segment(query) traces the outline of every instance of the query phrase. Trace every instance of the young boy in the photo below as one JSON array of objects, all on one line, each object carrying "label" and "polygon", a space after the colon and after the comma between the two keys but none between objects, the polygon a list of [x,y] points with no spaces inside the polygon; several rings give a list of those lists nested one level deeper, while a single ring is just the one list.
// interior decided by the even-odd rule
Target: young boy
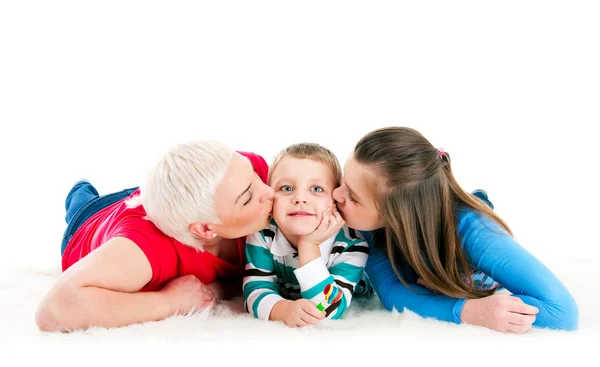
[{"label": "young boy", "polygon": [[338,319],[349,306],[353,295],[372,295],[372,288],[364,272],[369,250],[367,243],[357,237],[353,230],[343,226],[344,222],[334,205],[331,192],[341,183],[341,169],[338,160],[331,151],[317,144],[303,143],[289,146],[277,155],[271,167],[269,184],[274,190],[273,219],[268,228],[247,237],[246,246],[247,262],[243,284],[243,293],[246,310],[261,319],[282,321],[291,328],[317,324],[324,317]]}]

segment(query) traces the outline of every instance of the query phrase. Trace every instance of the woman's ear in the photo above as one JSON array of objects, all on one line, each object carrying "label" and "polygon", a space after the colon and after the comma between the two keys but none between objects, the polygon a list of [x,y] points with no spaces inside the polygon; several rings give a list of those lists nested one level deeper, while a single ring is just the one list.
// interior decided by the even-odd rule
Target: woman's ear
[{"label": "woman's ear", "polygon": [[202,241],[214,239],[217,235],[212,228],[213,227],[209,224],[203,223],[193,223],[189,225],[188,230],[192,233],[194,234]]}]

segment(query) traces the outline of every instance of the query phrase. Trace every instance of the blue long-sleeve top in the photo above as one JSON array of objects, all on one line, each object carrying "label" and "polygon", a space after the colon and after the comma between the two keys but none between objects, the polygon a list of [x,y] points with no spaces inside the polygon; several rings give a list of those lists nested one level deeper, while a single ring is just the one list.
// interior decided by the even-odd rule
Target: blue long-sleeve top
[{"label": "blue long-sleeve top", "polygon": [[[496,222],[469,208],[463,208],[456,211],[459,238],[472,266],[486,278],[490,277],[506,289],[526,303],[538,308],[539,312],[533,325],[537,327],[568,330],[577,329],[579,314],[577,305],[571,294],[558,278],[544,265],[525,249]],[[437,294],[416,284],[418,276],[408,264],[403,262],[397,266],[399,272],[416,293],[407,288],[397,277],[385,252],[373,244],[371,232],[362,232],[371,247],[366,267],[366,271],[385,308],[389,310],[395,309],[401,313],[405,308],[422,316],[459,324],[462,311],[466,299],[459,299]]]}]

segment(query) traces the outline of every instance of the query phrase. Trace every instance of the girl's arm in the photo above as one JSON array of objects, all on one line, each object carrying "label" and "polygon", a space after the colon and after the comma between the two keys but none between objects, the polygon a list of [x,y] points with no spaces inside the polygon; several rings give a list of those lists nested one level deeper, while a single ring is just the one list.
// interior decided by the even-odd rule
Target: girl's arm
[{"label": "girl's arm", "polygon": [[[474,212],[470,212],[462,215],[458,225],[459,236],[462,240],[464,248],[473,264],[481,271],[490,276],[526,304],[537,307],[539,311],[533,325],[557,329],[574,330],[578,323],[578,308],[576,302],[566,288],[554,274],[532,255],[523,248],[510,236],[494,222]],[[457,299],[434,293],[425,288],[412,284],[410,285],[417,293],[412,292],[398,279],[386,255],[372,246],[366,270],[383,304],[387,309],[410,310],[422,316],[457,323],[464,321],[498,329],[491,326],[497,321],[493,318],[506,318],[508,313],[530,313],[530,308],[526,308],[501,295],[494,295],[478,300]],[[407,279],[407,273],[401,270],[402,275]],[[476,323],[477,315],[484,315]],[[465,308],[465,302],[469,303]]]},{"label": "girl's arm", "polygon": [[[386,309],[401,312],[407,309],[418,314],[423,317],[429,317],[444,321],[452,322],[457,324],[461,322],[460,314],[465,300],[452,298],[444,295],[439,295],[435,294],[429,290],[415,284],[409,284],[414,292],[407,288],[398,278],[386,254],[382,251],[375,248],[375,246],[371,246],[366,268],[367,273],[379,298]],[[404,279],[408,280],[408,273],[399,269]]]},{"label": "girl's arm", "polygon": [[458,225],[459,236],[462,240],[464,248],[472,263],[479,270],[490,276],[523,302],[540,309],[533,326],[567,330],[577,329],[578,323],[578,307],[573,297],[564,285],[552,272],[493,221],[473,211],[464,211]]}]

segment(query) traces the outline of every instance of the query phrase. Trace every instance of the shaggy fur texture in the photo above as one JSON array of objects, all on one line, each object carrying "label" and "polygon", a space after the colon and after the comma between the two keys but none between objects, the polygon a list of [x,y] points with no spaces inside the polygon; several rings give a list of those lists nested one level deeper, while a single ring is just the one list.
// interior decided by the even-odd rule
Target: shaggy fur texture
[{"label": "shaggy fur texture", "polygon": [[[308,363],[321,354],[326,358],[336,349],[340,361],[358,362],[362,357],[372,362],[378,358],[403,360],[418,363],[438,359],[442,362],[463,362],[477,356],[486,359],[494,355],[499,356],[488,363],[504,362],[517,356],[519,361],[570,361],[581,359],[583,365],[593,362],[595,345],[600,338],[600,318],[597,311],[600,262],[595,260],[564,260],[548,264],[570,289],[578,302],[580,309],[580,328],[574,332],[566,332],[534,329],[524,335],[508,335],[469,325],[458,325],[422,318],[411,312],[389,312],[383,309],[376,296],[368,300],[356,300],[342,320],[334,321],[325,320],[314,328],[290,329],[280,323],[260,321],[243,312],[241,299],[224,302],[212,309],[190,315],[175,316],[159,322],[152,322],[113,329],[96,328],[64,334],[39,333],[34,322],[35,309],[44,295],[53,284],[60,273],[60,268],[42,269],[0,269],[0,343],[13,343],[15,347],[7,350],[14,352],[19,348],[33,344],[54,354],[75,350],[80,353],[90,348],[96,362],[107,355],[97,355],[97,344],[110,345],[117,350],[127,347],[127,354],[141,344],[156,345],[160,353],[151,358],[146,354],[150,362],[157,363],[159,355],[164,355],[166,348],[179,348],[178,356],[208,351],[211,360],[215,362],[216,354],[229,352],[229,358],[256,362],[270,353],[278,358],[289,359],[289,363]],[[28,358],[46,358],[44,354],[29,353]],[[463,351],[465,359],[455,354],[459,350]],[[240,353],[230,353],[233,346]]]}]

